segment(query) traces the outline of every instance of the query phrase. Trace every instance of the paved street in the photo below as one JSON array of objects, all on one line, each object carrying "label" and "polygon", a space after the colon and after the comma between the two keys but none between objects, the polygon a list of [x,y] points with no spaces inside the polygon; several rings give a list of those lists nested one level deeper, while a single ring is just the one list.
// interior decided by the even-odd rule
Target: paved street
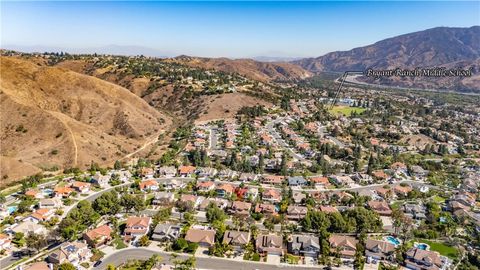
[{"label": "paved street", "polygon": [[[253,270],[257,269],[266,270],[273,270],[290,268],[295,269],[312,269],[312,267],[284,265],[270,265],[265,263],[253,262],[239,260],[239,261],[228,259],[213,257],[196,257],[196,267],[203,269],[218,269]],[[117,266],[129,260],[138,259],[146,260],[155,254],[159,254],[163,258],[162,262],[164,263],[171,264],[170,257],[170,253],[143,248],[129,248],[117,252],[105,258],[99,266],[92,268],[97,270],[106,268],[108,264],[113,264]],[[185,259],[189,257],[179,253],[178,259]]]}]

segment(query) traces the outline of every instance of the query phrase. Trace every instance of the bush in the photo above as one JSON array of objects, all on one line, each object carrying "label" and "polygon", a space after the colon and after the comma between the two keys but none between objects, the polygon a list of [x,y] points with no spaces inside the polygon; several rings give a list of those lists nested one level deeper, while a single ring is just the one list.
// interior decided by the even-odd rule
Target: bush
[{"label": "bush", "polygon": [[258,253],[254,253],[251,258],[253,258],[250,260],[255,261],[260,261],[260,255]]}]

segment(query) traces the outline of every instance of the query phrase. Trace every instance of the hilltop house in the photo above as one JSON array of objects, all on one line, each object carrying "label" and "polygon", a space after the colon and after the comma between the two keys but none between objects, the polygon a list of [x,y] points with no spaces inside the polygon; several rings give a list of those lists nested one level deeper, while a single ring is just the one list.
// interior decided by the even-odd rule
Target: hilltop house
[{"label": "hilltop house", "polygon": [[176,175],[177,170],[176,169],[174,166],[163,166],[159,168],[158,171],[160,177],[169,178],[175,177]]},{"label": "hilltop house", "polygon": [[110,180],[110,176],[108,175],[103,175],[99,172],[97,172],[91,179],[92,183],[98,186],[103,188],[108,186],[108,184]]},{"label": "hilltop house", "polygon": [[91,190],[90,189],[91,184],[89,183],[79,181],[75,181],[71,184],[71,188],[72,188],[78,193],[87,193]]}]

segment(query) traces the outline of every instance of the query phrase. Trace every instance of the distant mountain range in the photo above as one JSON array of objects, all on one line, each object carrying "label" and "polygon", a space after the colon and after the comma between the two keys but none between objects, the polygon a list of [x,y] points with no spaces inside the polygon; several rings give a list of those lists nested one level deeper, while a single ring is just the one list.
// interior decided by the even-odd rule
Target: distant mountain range
[{"label": "distant mountain range", "polygon": [[292,61],[297,64],[310,71],[334,71],[341,72],[349,70],[363,70],[369,68],[378,68],[409,67],[442,65],[459,61],[473,61],[480,57],[480,26],[475,26],[468,28],[456,28],[440,27],[407,34],[383,40],[368,46],[356,48],[348,51],[340,51],[334,52],[315,58],[308,58]]},{"label": "distant mountain range", "polygon": [[[423,68],[440,66],[450,68],[460,67],[465,68],[472,67],[474,76],[469,78],[388,78],[382,79],[379,83],[411,87],[446,89],[461,91],[480,91],[480,26],[475,26],[468,28],[458,28],[440,27],[407,34],[383,40],[367,46],[345,51],[332,52],[320,57],[300,59],[292,62],[311,72],[332,71],[336,72],[353,71],[363,71],[369,68],[375,69],[414,68],[418,67]],[[375,84],[372,78],[363,80]]]}]

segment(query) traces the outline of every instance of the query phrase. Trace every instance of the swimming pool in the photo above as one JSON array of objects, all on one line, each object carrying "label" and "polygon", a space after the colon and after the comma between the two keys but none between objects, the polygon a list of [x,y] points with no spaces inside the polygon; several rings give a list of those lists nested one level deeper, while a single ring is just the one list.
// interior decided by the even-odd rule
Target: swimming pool
[{"label": "swimming pool", "polygon": [[7,209],[8,213],[11,214],[15,212],[18,208],[17,206],[9,206]]},{"label": "swimming pool", "polygon": [[415,243],[414,246],[419,249],[424,250],[429,250],[429,245],[424,243]]},{"label": "swimming pool", "polygon": [[42,195],[43,193],[44,197],[48,197],[52,195],[53,194],[53,190],[49,188],[46,188],[42,190]]},{"label": "swimming pool", "polygon": [[400,245],[400,243],[401,243],[399,239],[392,236],[388,236],[384,239],[388,242],[396,246]]}]

